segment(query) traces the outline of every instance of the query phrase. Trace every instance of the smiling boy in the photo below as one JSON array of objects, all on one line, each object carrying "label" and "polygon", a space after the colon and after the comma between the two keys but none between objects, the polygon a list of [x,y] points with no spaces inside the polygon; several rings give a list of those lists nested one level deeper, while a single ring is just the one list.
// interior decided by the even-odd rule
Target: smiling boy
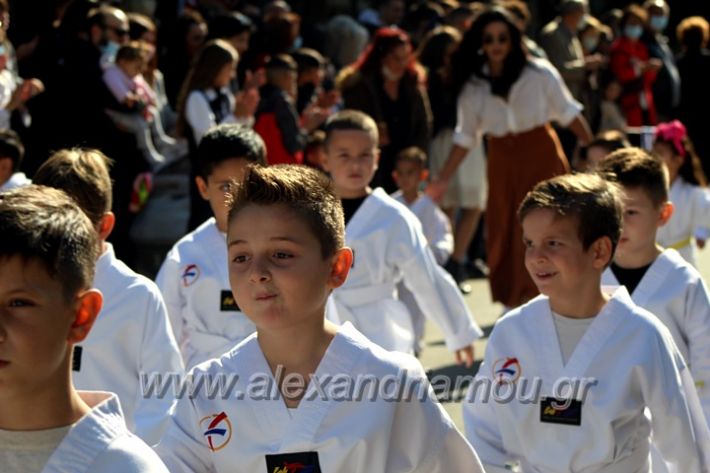
[{"label": "smiling boy", "polygon": [[[192,378],[238,375],[232,393],[247,393],[246,397],[211,398],[200,390],[194,399],[183,398],[177,405],[170,429],[157,449],[173,473],[196,471],[266,473],[289,471],[288,465],[300,464],[302,471],[319,472],[483,472],[475,453],[434,399],[420,363],[408,355],[386,351],[369,341],[351,325],[336,326],[325,319],[325,305],[331,291],[344,283],[352,263],[352,251],[344,245],[344,226],[341,206],[326,178],[317,171],[302,166],[275,166],[267,168],[251,168],[233,192],[228,228],[230,285],[238,302],[258,331],[219,359],[196,366]],[[394,376],[423,385],[426,396],[414,399],[382,399],[381,394],[367,398],[337,395],[334,385],[321,383],[335,376],[356,382],[366,376],[375,381]],[[278,388],[266,396],[253,396],[253,380],[265,376]]]},{"label": "smiling boy", "polygon": [[[496,324],[488,342],[484,362],[470,390],[463,416],[468,440],[477,448],[487,472],[519,471],[524,472],[591,471],[649,473],[650,434],[671,471],[695,472],[706,471],[710,438],[689,373],[667,329],[652,315],[634,304],[624,287],[605,295],[600,286],[601,274],[611,261],[621,234],[622,211],[617,189],[596,175],[565,175],[539,183],[524,199],[519,210],[525,247],[525,265],[542,295],[502,317]],[[524,380],[541,382],[539,391],[531,396],[529,387],[507,403],[488,398],[480,385],[525,389]],[[646,408],[652,413],[650,421],[644,414]]]}]

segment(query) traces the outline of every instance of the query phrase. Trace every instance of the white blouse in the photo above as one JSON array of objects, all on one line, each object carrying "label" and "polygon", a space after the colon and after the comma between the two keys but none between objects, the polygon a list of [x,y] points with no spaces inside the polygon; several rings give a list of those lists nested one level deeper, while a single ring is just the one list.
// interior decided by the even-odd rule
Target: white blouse
[{"label": "white blouse", "polygon": [[457,104],[457,124],[454,136],[454,144],[470,149],[475,146],[482,135],[486,133],[496,137],[501,137],[507,134],[525,132],[554,120],[566,127],[583,110],[583,106],[573,98],[557,70],[546,59],[531,59],[511,88],[507,100],[492,94],[489,82],[474,75],[464,86],[459,96]]},{"label": "white blouse", "polygon": [[[224,123],[237,123],[248,126],[252,126],[254,122],[253,117],[240,118],[231,113],[224,117],[221,122],[217,123],[216,117],[210,106],[208,100],[214,100],[217,96],[215,89],[208,89],[204,91],[194,90],[188,95],[185,107],[186,120],[192,128],[194,140],[198,145],[204,134],[213,126]],[[231,92],[227,86],[221,90],[229,98],[230,110],[234,110],[236,99],[233,92]]]}]

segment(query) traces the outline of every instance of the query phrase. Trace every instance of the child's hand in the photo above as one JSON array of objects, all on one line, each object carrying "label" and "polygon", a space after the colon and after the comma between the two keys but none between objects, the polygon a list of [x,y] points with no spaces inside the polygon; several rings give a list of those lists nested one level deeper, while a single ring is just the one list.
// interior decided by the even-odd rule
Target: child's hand
[{"label": "child's hand", "polygon": [[265,71],[263,68],[254,72],[247,70],[245,74],[245,78],[242,90],[257,89],[266,83],[266,79],[265,75]]},{"label": "child's hand", "polygon": [[455,352],[456,362],[460,365],[465,363],[465,366],[468,368],[472,367],[474,362],[474,345],[469,345]]},{"label": "child's hand", "polygon": [[440,202],[447,190],[448,186],[448,181],[443,180],[437,177],[435,177],[430,180],[424,192],[435,202]]},{"label": "child's hand", "polygon": [[245,89],[239,92],[235,95],[236,102],[234,111],[235,117],[241,118],[252,117],[255,113],[260,100],[260,96],[257,88],[251,88]]},{"label": "child's hand", "polygon": [[302,116],[303,125],[309,132],[315,130],[323,124],[329,115],[329,110],[319,107],[314,101],[304,109]]}]

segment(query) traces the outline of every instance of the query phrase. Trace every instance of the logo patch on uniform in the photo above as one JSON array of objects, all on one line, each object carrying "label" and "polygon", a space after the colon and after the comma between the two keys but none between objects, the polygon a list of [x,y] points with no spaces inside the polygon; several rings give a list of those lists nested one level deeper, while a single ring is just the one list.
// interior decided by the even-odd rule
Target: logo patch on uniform
[{"label": "logo patch on uniform", "polygon": [[582,413],[582,402],[578,400],[569,400],[544,397],[540,403],[540,422],[580,426]]},{"label": "logo patch on uniform", "polygon": [[75,345],[73,349],[72,362],[72,371],[80,372],[81,365],[83,349],[81,346]]},{"label": "logo patch on uniform", "polygon": [[199,267],[195,264],[191,264],[186,266],[183,272],[181,277],[184,287],[187,287],[191,285],[199,278],[200,274]]},{"label": "logo patch on uniform", "polygon": [[318,454],[317,452],[299,452],[274,455],[266,455],[267,473],[321,473]]},{"label": "logo patch on uniform", "polygon": [[222,290],[220,296],[220,311],[241,311],[235,299],[231,290]]},{"label": "logo patch on uniform", "polygon": [[518,359],[514,357],[507,357],[496,360],[493,365],[493,379],[499,383],[515,383],[521,375],[522,370]]},{"label": "logo patch on uniform", "polygon": [[207,416],[200,420],[200,426],[204,431],[203,435],[204,435],[211,451],[215,452],[220,450],[228,444],[232,436],[232,427],[227,415],[224,411],[220,413]]}]

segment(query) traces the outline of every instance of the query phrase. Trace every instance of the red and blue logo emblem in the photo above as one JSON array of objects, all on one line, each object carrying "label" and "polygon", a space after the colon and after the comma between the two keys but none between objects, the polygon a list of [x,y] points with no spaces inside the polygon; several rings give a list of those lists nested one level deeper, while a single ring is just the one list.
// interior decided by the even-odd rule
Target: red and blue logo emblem
[{"label": "red and blue logo emblem", "polygon": [[493,370],[494,380],[500,383],[515,383],[519,378],[522,372],[520,364],[517,358],[513,357],[507,357],[496,360],[493,365]]},{"label": "red and blue logo emblem", "polygon": [[207,440],[208,445],[211,451],[215,452],[220,450],[228,444],[232,436],[232,427],[227,415],[224,411],[220,413],[207,416],[200,420],[200,427],[205,430],[203,434]]},{"label": "red and blue logo emblem", "polygon": [[200,274],[199,267],[195,264],[191,264],[186,266],[181,276],[182,281],[185,288],[191,285],[199,278]]}]

